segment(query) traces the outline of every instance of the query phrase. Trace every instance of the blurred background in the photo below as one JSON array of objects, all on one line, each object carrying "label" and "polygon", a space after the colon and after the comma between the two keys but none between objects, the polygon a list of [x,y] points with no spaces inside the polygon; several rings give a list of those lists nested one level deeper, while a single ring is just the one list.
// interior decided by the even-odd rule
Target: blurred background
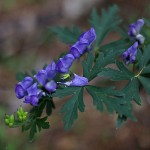
[{"label": "blurred background", "polygon": [[[59,41],[49,30],[49,26],[66,26],[71,27],[74,23],[84,30],[89,29],[88,19],[91,11],[95,6],[100,13],[101,8],[106,8],[113,4],[117,4],[120,8],[120,16],[124,19],[123,26],[133,22],[138,18],[147,17],[149,20],[150,14],[150,0],[129,0],[131,1],[123,0],[0,0],[0,150],[16,150],[20,149],[25,150],[125,150],[129,149],[136,150],[150,150],[150,97],[143,91],[141,90],[142,106],[138,106],[133,103],[135,114],[138,120],[136,123],[129,121],[120,129],[116,129],[115,123],[116,119],[116,114],[110,116],[107,112],[99,113],[92,104],[92,99],[85,92],[85,99],[86,109],[84,113],[79,113],[79,118],[70,131],[64,131],[63,126],[62,117],[59,112],[62,103],[57,100],[56,105],[57,109],[53,113],[52,117],[50,117],[51,127],[49,130],[45,130],[36,136],[36,139],[30,144],[27,133],[22,134],[20,129],[10,129],[5,126],[3,122],[4,115],[6,112],[12,114],[23,103],[15,97],[14,88],[16,82],[16,73],[20,71],[28,71],[34,68],[38,71],[45,63],[49,64],[53,59],[57,59],[60,53],[69,50],[69,46]],[[103,42],[108,42],[119,39],[119,35],[113,33]],[[82,74],[82,70],[77,69],[77,62],[74,66],[75,73]],[[96,83],[100,85],[102,83],[98,80]],[[23,105],[28,109],[28,106]]]}]

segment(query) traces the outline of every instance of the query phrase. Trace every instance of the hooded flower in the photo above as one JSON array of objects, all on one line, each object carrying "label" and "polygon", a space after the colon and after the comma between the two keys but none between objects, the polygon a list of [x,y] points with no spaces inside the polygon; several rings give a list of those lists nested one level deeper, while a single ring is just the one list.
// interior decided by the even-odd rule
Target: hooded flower
[{"label": "hooded flower", "polygon": [[45,70],[41,70],[34,76],[41,85],[45,85],[45,84],[47,80],[47,72]]},{"label": "hooded flower", "polygon": [[27,93],[29,94],[25,97],[25,99],[24,103],[29,103],[33,105],[33,106],[37,106],[38,102],[42,95],[42,91],[41,90],[37,88],[37,83],[34,83],[32,86],[27,89]]},{"label": "hooded flower", "polygon": [[55,62],[52,62],[51,64],[47,66],[45,70],[47,74],[47,76],[49,79],[53,79],[55,77],[56,73],[56,66]]},{"label": "hooded flower", "polygon": [[62,58],[59,58],[59,59],[56,65],[56,70],[60,73],[67,73],[69,70],[74,60],[74,56],[72,54],[68,54],[66,55]]},{"label": "hooded flower", "polygon": [[28,77],[25,77],[22,81],[15,85],[15,89],[16,97],[20,99],[24,97],[27,93],[27,91],[26,93],[27,88],[31,86],[33,82],[33,79],[31,77],[27,76]]},{"label": "hooded flower", "polygon": [[94,28],[91,28],[91,29],[84,33],[80,36],[79,41],[82,43],[88,43],[86,44],[91,45],[96,39],[96,34]]},{"label": "hooded flower", "polygon": [[139,34],[140,31],[144,24],[144,20],[143,19],[139,19],[133,24],[129,25],[128,32],[128,34],[130,37],[134,37]]},{"label": "hooded flower", "polygon": [[122,56],[124,61],[125,61],[126,64],[133,63],[135,61],[135,57],[137,53],[138,43],[139,42],[136,42],[124,52]]},{"label": "hooded flower", "polygon": [[75,58],[79,58],[80,56],[86,52],[88,47],[91,47],[91,45],[96,39],[96,34],[94,28],[91,28],[91,29],[84,33],[80,36],[78,41],[71,47],[70,52]]},{"label": "hooded flower", "polygon": [[15,87],[15,93],[17,98],[20,99],[24,97],[27,93],[25,89],[19,84],[16,84]]},{"label": "hooded flower", "polygon": [[86,86],[88,83],[88,79],[84,77],[79,76],[75,74],[74,73],[74,77],[72,81],[63,83],[64,84],[68,86]]}]

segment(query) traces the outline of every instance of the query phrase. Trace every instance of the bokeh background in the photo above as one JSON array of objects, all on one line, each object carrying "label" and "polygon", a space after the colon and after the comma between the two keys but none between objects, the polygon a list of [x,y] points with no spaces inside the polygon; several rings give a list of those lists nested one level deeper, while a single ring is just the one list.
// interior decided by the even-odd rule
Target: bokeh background
[{"label": "bokeh background", "polygon": [[[49,30],[49,26],[66,26],[71,27],[74,23],[84,30],[89,29],[88,19],[91,11],[95,6],[100,13],[101,8],[106,8],[113,4],[117,4],[120,8],[120,16],[124,19],[122,26],[126,25],[134,21],[138,18],[145,17],[150,18],[150,0],[90,0],[0,0],[0,150],[16,150],[20,149],[25,150],[125,150],[129,149],[136,150],[150,150],[150,97],[141,89],[142,106],[133,105],[135,114],[138,120],[136,123],[129,120],[122,128],[116,129],[115,123],[116,115],[110,116],[107,112],[99,113],[92,104],[92,99],[85,92],[85,99],[86,109],[84,113],[79,113],[79,117],[70,131],[64,131],[63,126],[62,117],[59,112],[61,106],[64,101],[56,100],[56,111],[55,109],[51,118],[50,116],[51,127],[49,130],[45,130],[36,136],[35,140],[30,144],[27,133],[22,134],[20,129],[10,129],[5,126],[3,122],[4,114],[6,113],[13,113],[22,104],[26,110],[30,106],[25,105],[15,97],[14,90],[14,86],[16,82],[16,73],[22,71],[28,71],[34,68],[38,70],[45,64],[50,62],[58,57],[60,53],[69,50],[69,46],[59,41]],[[118,34],[112,32],[105,42],[109,42],[120,38]],[[73,68],[76,73],[82,74],[82,70],[78,68],[78,63],[76,63]],[[97,80],[95,81],[98,85],[105,84],[98,80]]]}]

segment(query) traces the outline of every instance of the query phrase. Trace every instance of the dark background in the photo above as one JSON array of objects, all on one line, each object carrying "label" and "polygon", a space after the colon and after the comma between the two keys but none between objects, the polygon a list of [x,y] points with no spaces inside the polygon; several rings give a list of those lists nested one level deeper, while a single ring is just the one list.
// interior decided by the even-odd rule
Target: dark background
[{"label": "dark background", "polygon": [[[86,106],[86,109],[84,113],[79,113],[79,117],[70,131],[64,131],[63,126],[62,117],[59,112],[61,106],[64,101],[56,100],[56,106],[57,108],[53,113],[49,120],[51,123],[51,127],[49,130],[45,130],[36,136],[35,140],[31,143],[29,142],[27,133],[22,134],[20,129],[10,129],[5,126],[3,122],[3,117],[6,112],[10,114],[14,112],[21,105],[28,110],[30,106],[22,104],[22,100],[18,100],[15,96],[14,90],[14,86],[17,82],[15,77],[17,72],[22,71],[28,71],[34,68],[37,70],[41,68],[45,64],[50,62],[58,57],[60,53],[69,50],[69,46],[61,42],[49,32],[48,26],[67,26],[69,27],[74,24],[78,25],[84,30],[89,29],[88,18],[93,7],[96,7],[100,13],[101,8],[106,8],[113,4],[117,4],[120,8],[120,15],[123,19],[122,26],[127,28],[127,24],[134,22],[137,18],[147,17],[149,20],[150,14],[150,0],[90,0],[1,0],[0,3],[0,150],[16,150],[20,149],[25,150],[125,150],[129,149],[136,150],[150,150],[150,97],[141,89],[142,106],[133,105],[135,114],[138,120],[137,122],[132,122],[129,120],[121,129],[116,129],[115,123],[116,119],[116,114],[110,116],[107,112],[99,113],[92,104],[92,99],[86,93],[84,98]],[[113,33],[103,42],[108,42],[119,39],[119,35]],[[82,74],[82,70],[78,69],[78,63],[75,63],[73,68],[76,73]],[[99,85],[104,84],[97,80],[93,81]]]}]

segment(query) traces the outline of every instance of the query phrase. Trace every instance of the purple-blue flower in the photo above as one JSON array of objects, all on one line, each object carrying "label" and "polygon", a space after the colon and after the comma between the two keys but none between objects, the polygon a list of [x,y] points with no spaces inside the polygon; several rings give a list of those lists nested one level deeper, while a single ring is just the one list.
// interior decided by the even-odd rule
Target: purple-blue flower
[{"label": "purple-blue flower", "polygon": [[79,41],[82,43],[88,43],[86,44],[91,45],[96,39],[96,35],[95,30],[96,29],[92,28],[91,29],[80,35],[82,36],[79,37]]},{"label": "purple-blue flower", "polygon": [[15,87],[15,93],[17,98],[20,99],[24,97],[27,93],[25,89],[19,84],[16,84]]},{"label": "purple-blue flower", "polygon": [[39,72],[34,76],[41,85],[45,85],[45,84],[47,80],[47,72],[44,70],[39,70],[41,71],[37,71]]},{"label": "purple-blue flower", "polygon": [[35,95],[31,95],[33,96],[26,96],[24,102],[25,103],[29,103],[33,105],[33,106],[37,106],[39,101],[39,97]]},{"label": "purple-blue flower", "polygon": [[133,63],[135,61],[135,57],[137,53],[138,43],[139,42],[136,42],[124,52],[122,56],[124,61],[125,61],[126,64]]},{"label": "purple-blue flower", "polygon": [[134,23],[129,25],[128,31],[128,35],[131,37],[134,37],[139,34],[140,31],[144,24],[144,20],[143,19],[139,19]]},{"label": "purple-blue flower", "polygon": [[66,85],[69,86],[86,86],[88,83],[88,79],[84,77],[79,76],[75,74],[74,73],[74,77],[73,80],[68,82],[63,83],[61,83]]},{"label": "purple-blue flower", "polygon": [[56,82],[54,80],[50,80],[52,81],[46,83],[45,85],[45,89],[50,92],[54,92],[56,90],[57,86]]},{"label": "purple-blue flower", "polygon": [[55,77],[56,73],[56,66],[55,62],[52,62],[51,64],[47,66],[45,70],[47,74],[47,76],[49,79],[53,79]]},{"label": "purple-blue flower", "polygon": [[39,84],[35,83],[32,85],[32,86],[27,89],[27,93],[29,94],[25,97],[24,103],[29,103],[35,106],[37,106],[38,102],[42,95],[42,91],[39,89],[38,89],[37,85]]},{"label": "purple-blue flower", "polygon": [[87,43],[83,43],[79,41],[78,41],[71,47],[70,52],[75,58],[79,58],[80,56],[86,52],[88,44],[87,46]]},{"label": "purple-blue flower", "polygon": [[96,34],[94,28],[91,28],[91,29],[82,34],[81,35],[79,38],[79,40],[71,47],[70,52],[75,58],[78,58],[87,51],[88,47],[91,47],[91,45],[96,39]]},{"label": "purple-blue flower", "polygon": [[22,81],[15,85],[15,91],[16,97],[20,99],[24,97],[27,93],[27,91],[26,93],[27,88],[31,86],[33,82],[33,79],[31,77],[27,76],[28,77],[25,77]]},{"label": "purple-blue flower", "polygon": [[33,81],[34,80],[30,77],[28,76],[24,78],[19,84],[25,89],[26,89],[32,85]]},{"label": "purple-blue flower", "polygon": [[75,58],[74,57],[72,54],[68,54],[66,55],[62,58],[59,58],[59,59],[56,65],[56,70],[60,73],[67,73],[69,70]]},{"label": "purple-blue flower", "polygon": [[28,96],[35,95],[39,95],[42,91],[39,89],[38,89],[37,85],[39,84],[35,83],[32,85],[32,86],[27,89]]}]

